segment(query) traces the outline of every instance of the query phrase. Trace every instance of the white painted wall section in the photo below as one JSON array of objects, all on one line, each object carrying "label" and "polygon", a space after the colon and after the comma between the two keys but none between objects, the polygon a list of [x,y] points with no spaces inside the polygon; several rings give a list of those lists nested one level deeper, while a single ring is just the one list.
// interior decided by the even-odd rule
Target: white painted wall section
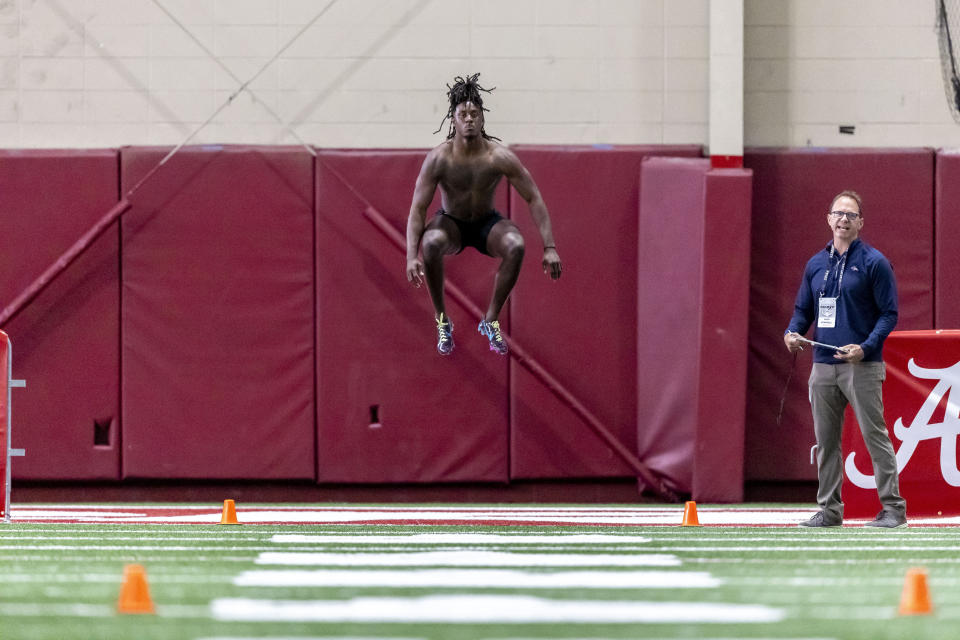
[{"label": "white painted wall section", "polygon": [[709,105],[709,154],[714,167],[742,167],[743,145],[743,32],[743,0],[713,0],[710,4],[710,23],[709,38],[710,60]]},{"label": "white painted wall section", "polygon": [[[711,125],[713,110],[730,113],[738,96],[743,102],[742,142],[747,145],[838,146],[960,146],[960,128],[950,117],[942,85],[932,0],[620,0],[338,0],[252,83],[251,89],[308,143],[326,147],[429,147],[441,142],[444,134],[434,134],[444,113],[446,84],[457,75],[476,72],[497,91],[488,98],[488,131],[510,144],[709,144],[713,150],[737,137],[727,126]],[[176,145],[228,98],[238,84],[202,51],[205,46],[239,77],[247,79],[325,8],[330,0],[1,0],[0,5],[0,147],[102,147],[145,144]],[[196,143],[294,144],[298,141],[247,95],[241,94],[198,135]],[[732,33],[716,27],[736,4],[742,8],[743,92],[727,87],[734,77],[714,75]],[[839,125],[853,125],[854,134],[839,133]]]}]

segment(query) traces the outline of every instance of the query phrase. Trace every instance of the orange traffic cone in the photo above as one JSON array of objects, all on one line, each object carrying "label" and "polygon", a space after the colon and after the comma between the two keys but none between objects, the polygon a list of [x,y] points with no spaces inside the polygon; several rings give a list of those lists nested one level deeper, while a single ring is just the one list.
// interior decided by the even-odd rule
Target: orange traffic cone
[{"label": "orange traffic cone", "polygon": [[155,614],[154,604],[150,596],[145,571],[143,566],[136,564],[125,565],[123,579],[117,606],[117,612],[123,614]]},{"label": "orange traffic cone", "polygon": [[698,519],[696,504],[694,501],[687,501],[685,505],[682,523],[682,526],[701,526]]},{"label": "orange traffic cone", "polygon": [[927,581],[927,572],[921,568],[912,568],[907,571],[898,611],[899,615],[927,615],[933,613],[933,606],[931,602]]},{"label": "orange traffic cone", "polygon": [[226,499],[223,504],[222,515],[220,523],[222,525],[238,525],[240,524],[237,519],[235,508],[235,502],[231,499]]}]

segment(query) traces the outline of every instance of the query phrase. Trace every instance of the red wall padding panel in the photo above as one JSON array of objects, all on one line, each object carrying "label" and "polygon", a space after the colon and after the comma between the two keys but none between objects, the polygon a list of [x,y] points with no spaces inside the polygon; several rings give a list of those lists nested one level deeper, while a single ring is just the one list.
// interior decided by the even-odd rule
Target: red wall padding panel
[{"label": "red wall padding panel", "polygon": [[[426,152],[422,151],[323,151],[317,160],[317,273],[318,479],[322,482],[413,482],[506,481],[508,476],[507,359],[490,352],[486,340],[476,332],[476,321],[448,296],[446,309],[455,326],[455,352],[446,358],[437,354],[434,314],[426,288],[416,289],[405,280],[405,255],[365,218],[362,212],[370,205],[404,235],[415,181]],[[461,288],[482,309],[486,308],[498,262],[469,249],[445,260],[446,279]],[[502,211],[506,200],[504,187],[496,201]],[[440,198],[427,213],[430,219]]]},{"label": "red wall padding panel", "polygon": [[7,495],[8,491],[7,483],[8,443],[7,431],[10,417],[7,406],[9,390],[8,384],[11,376],[10,349],[9,339],[6,333],[0,330],[0,519],[5,519],[7,514]]},{"label": "red wall padding panel", "polygon": [[638,317],[638,448],[640,457],[677,490],[691,493],[694,499],[727,502],[743,500],[744,414],[746,378],[747,308],[750,255],[745,249],[750,227],[751,172],[743,170],[710,170],[710,160],[651,158],[643,163],[640,202]]},{"label": "red wall padding panel", "polygon": [[[313,158],[301,148],[201,147],[182,149],[131,198],[133,207],[122,220],[122,377],[124,434],[123,471],[124,477],[314,479],[314,421]],[[167,149],[127,148],[121,154],[122,185],[126,192],[165,155]]]},{"label": "red wall padding panel", "polygon": [[[81,257],[22,312],[3,327],[10,336],[14,352],[15,377],[27,380],[27,388],[14,393],[14,445],[27,450],[27,457],[17,458],[12,470],[16,479],[70,480],[119,479],[118,386],[119,371],[118,334],[119,321],[118,232],[114,224]],[[8,305],[118,201],[117,153],[113,150],[80,151],[34,150],[30,151],[0,151],[0,227],[3,237],[0,258],[0,301]],[[94,446],[94,421],[111,425],[104,446]]]},{"label": "red wall padding panel", "polygon": [[[511,217],[524,233],[527,250],[523,270],[510,302],[512,318],[511,336],[535,357],[632,451],[636,445],[636,315],[639,172],[644,157],[659,155],[700,156],[700,146],[600,147],[516,147],[512,147],[538,184],[550,212],[564,274],[558,282],[550,281],[541,270],[542,243],[526,203],[511,189]],[[514,363],[511,368],[511,478],[556,478],[634,475],[631,469],[563,403],[528,371]]]},{"label": "red wall padding panel", "polygon": [[934,329],[960,329],[960,252],[958,248],[960,244],[960,152],[940,150],[936,158],[936,195],[935,199],[936,213],[935,225],[936,231],[936,269],[935,278],[936,288]]},{"label": "red wall padding panel", "polygon": [[855,189],[864,199],[864,226],[860,237],[886,255],[894,267],[898,286],[900,315],[897,330],[928,329],[933,326],[934,154],[930,149],[747,149],[744,165],[754,170],[748,383],[746,479],[751,480],[815,480],[817,468],[809,463],[809,451],[815,440],[806,389],[811,365],[810,352],[800,353],[788,387],[780,426],[776,420],[793,359],[783,346],[782,335],[793,313],[794,300],[807,259],[831,240],[826,218],[832,196],[844,189]]}]

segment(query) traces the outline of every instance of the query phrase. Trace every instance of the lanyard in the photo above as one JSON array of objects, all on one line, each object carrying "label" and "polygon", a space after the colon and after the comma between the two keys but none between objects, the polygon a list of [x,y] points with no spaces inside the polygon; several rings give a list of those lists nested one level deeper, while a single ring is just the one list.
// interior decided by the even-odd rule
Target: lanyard
[{"label": "lanyard", "polygon": [[[839,270],[838,287],[838,298],[842,290],[842,283],[847,257],[850,252],[849,247],[847,251],[840,260]],[[825,272],[823,282],[819,293],[819,297],[823,298],[829,274],[832,268],[833,257],[835,251],[835,247],[831,245],[830,252],[830,262],[831,264]]]}]

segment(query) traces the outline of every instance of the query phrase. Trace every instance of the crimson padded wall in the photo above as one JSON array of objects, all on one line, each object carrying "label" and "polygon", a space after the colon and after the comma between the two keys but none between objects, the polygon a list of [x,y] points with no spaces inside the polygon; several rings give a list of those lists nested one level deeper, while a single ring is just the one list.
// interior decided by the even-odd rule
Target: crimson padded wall
[{"label": "crimson padded wall", "polygon": [[[130,199],[134,207],[122,218],[122,335],[123,473],[125,477],[190,478],[314,479],[314,419],[313,158],[302,148],[236,147],[183,148]],[[168,149],[128,148],[121,151],[121,180],[126,192],[165,156]]]},{"label": "crimson padded wall", "polygon": [[[524,234],[527,250],[523,270],[510,301],[512,318],[511,335],[570,390],[631,451],[636,448],[637,312],[636,307],[639,176],[642,159],[652,155],[700,156],[700,146],[617,147],[512,146],[537,183],[550,212],[558,251],[565,269],[560,280],[553,282],[541,272],[542,242],[523,199],[511,189],[511,217]],[[511,478],[556,478],[634,475],[631,469],[561,401],[522,366],[511,365]]]},{"label": "crimson padded wall", "polygon": [[[793,366],[793,358],[786,350],[781,339],[792,315],[794,301],[806,261],[832,239],[826,218],[831,198],[843,189],[854,189],[864,197],[864,225],[860,238],[885,254],[893,265],[898,285],[900,315],[897,330],[928,329],[933,325],[934,228],[933,223],[934,153],[927,149],[747,149],[744,165],[754,170],[748,383],[747,480],[815,480],[817,468],[809,462],[809,450],[815,441],[807,396],[807,380],[811,366],[810,352],[801,353]],[[788,377],[790,381],[780,423],[776,422]]]},{"label": "crimson padded wall", "polygon": [[[507,421],[507,359],[490,352],[486,341],[476,331],[477,322],[449,296],[445,306],[454,323],[455,351],[447,357],[437,354],[434,315],[426,288],[416,289],[405,280],[405,252],[396,246],[364,216],[364,209],[373,208],[400,234],[404,234],[415,181],[425,155],[424,151],[322,151],[317,161],[317,457],[319,482],[417,482],[506,481],[508,476]],[[480,309],[486,308],[498,262],[469,248],[445,261],[446,280],[461,288]],[[504,188],[496,199],[501,210],[506,203]],[[440,198],[436,199],[427,216],[432,216]]]},{"label": "crimson padded wall", "polygon": [[8,510],[7,497],[8,490],[7,479],[8,449],[8,424],[10,417],[8,410],[8,399],[9,389],[8,385],[11,374],[11,370],[9,336],[0,330],[0,521],[6,519]]},{"label": "crimson padded wall", "polygon": [[747,305],[749,285],[750,255],[748,249],[750,227],[751,171],[737,169],[711,170],[709,159],[649,158],[642,165],[640,200],[638,313],[637,431],[639,457],[678,491],[690,493],[695,500],[727,502],[742,501],[746,386]]},{"label": "crimson padded wall", "polygon": [[960,329],[960,252],[957,248],[960,244],[960,153],[956,150],[940,150],[936,157],[936,193],[935,197],[936,259],[935,278],[936,288],[934,329]]},{"label": "crimson padded wall", "polygon": [[[14,464],[15,479],[54,480],[115,480],[119,478],[118,328],[119,324],[118,231],[114,224],[66,271],[17,316],[3,327],[16,347],[16,377],[28,380],[29,387],[16,395],[15,444],[30,452]],[[0,151],[0,228],[3,234],[0,255],[0,298],[5,306],[14,300],[118,201],[117,153],[113,150],[73,151],[57,150]]]}]

